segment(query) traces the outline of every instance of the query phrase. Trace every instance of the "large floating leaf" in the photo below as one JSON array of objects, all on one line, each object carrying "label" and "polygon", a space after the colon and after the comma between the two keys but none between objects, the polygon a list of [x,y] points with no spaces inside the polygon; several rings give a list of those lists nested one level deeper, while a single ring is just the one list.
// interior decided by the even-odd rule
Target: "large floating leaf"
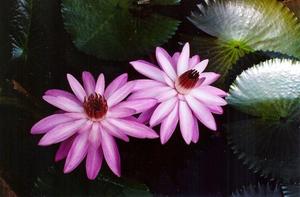
[{"label": "large floating leaf", "polygon": [[241,189],[238,191],[237,191],[232,194],[232,197],[252,197],[256,196],[263,197],[282,197],[281,192],[278,186],[277,186],[274,188],[272,188],[269,184],[263,185],[259,184],[257,185],[253,185],[245,186]]},{"label": "large floating leaf", "polygon": [[[228,124],[227,134],[229,143],[233,150],[248,168],[255,172],[260,174],[265,177],[274,178],[288,183],[290,181],[300,181],[300,168],[299,164],[300,160],[300,151],[299,147],[300,141],[300,135],[299,122],[275,122],[265,121],[258,119],[249,120],[234,122]],[[299,119],[298,114],[296,118]]]},{"label": "large floating leaf", "polygon": [[212,0],[203,5],[199,5],[199,12],[193,12],[189,19],[194,25],[211,36],[205,36],[201,38],[196,37],[191,40],[192,46],[203,56],[210,59],[212,70],[219,72],[225,76],[230,68],[241,57],[250,52],[259,50],[264,51],[272,51],[300,58],[300,24],[296,16],[286,7],[281,3],[276,0]]},{"label": "large floating leaf", "polygon": [[297,184],[283,185],[282,184],[281,189],[283,193],[284,197],[299,197],[300,195],[300,185],[299,183]]},{"label": "large floating leaf", "polygon": [[57,0],[50,1],[36,0],[10,0],[9,3],[9,17],[8,17],[11,54],[10,53],[11,61],[8,63],[7,68],[4,72],[6,78],[16,79],[22,83],[27,89],[31,88],[31,92],[35,94],[41,94],[41,92],[45,90],[45,86],[49,86],[54,74],[52,71],[57,69],[58,66],[61,69],[60,65],[62,61],[59,56],[63,53],[61,47],[62,38],[61,33],[63,29],[63,25],[59,26],[58,20],[60,19],[60,2]]},{"label": "large floating leaf", "polygon": [[300,106],[300,62],[289,60],[272,59],[274,60],[269,60],[253,67],[245,71],[240,75],[237,78],[230,88],[229,95],[227,98],[228,103],[233,106],[246,113],[268,119],[278,120],[281,118],[287,118],[292,113],[298,110]]},{"label": "large floating leaf", "polygon": [[164,43],[174,34],[179,24],[179,21],[161,15],[154,12],[155,8],[153,6],[176,4],[179,0],[154,0],[156,1],[143,0],[63,0],[62,7],[62,11],[66,29],[73,36],[73,41],[77,48],[86,53],[94,55],[102,59],[117,60],[122,60],[140,56],[152,51],[154,47]]},{"label": "large floating leaf", "polygon": [[136,197],[143,196],[148,197],[152,196],[149,190],[145,185],[138,183],[132,181],[124,178],[116,178],[106,174],[102,171],[94,181],[88,181],[86,177],[82,177],[79,173],[73,173],[69,175],[64,174],[53,167],[51,167],[44,173],[39,176],[34,184],[32,192],[34,196],[111,196],[109,197],[120,196]]},{"label": "large floating leaf", "polygon": [[10,37],[12,48],[11,54],[13,59],[23,57],[25,60],[27,57],[28,47],[29,43],[29,39],[31,26],[32,14],[32,0],[15,0],[13,3],[13,12],[10,19],[11,21],[11,27],[9,27],[13,30],[10,32]]}]

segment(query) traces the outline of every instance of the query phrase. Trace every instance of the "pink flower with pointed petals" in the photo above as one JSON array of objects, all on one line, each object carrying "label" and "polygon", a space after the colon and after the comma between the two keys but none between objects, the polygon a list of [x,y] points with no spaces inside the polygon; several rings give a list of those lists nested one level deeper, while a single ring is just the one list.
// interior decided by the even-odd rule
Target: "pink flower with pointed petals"
[{"label": "pink flower with pointed petals", "polygon": [[188,145],[192,142],[196,143],[199,138],[198,120],[208,128],[212,130],[217,130],[216,123],[212,114],[223,114],[222,106],[227,104],[223,98],[228,94],[222,90],[210,85],[219,78],[219,75],[213,72],[203,72],[208,64],[208,60],[201,61],[198,55],[194,56],[190,59],[190,48],[187,42],[183,48],[181,53],[177,52],[171,57],[163,48],[157,47],[156,52],[156,58],[160,68],[148,62],[141,60],[130,62],[134,69],[150,79],[146,79],[136,80],[136,84],[133,90],[134,93],[127,100],[143,99],[148,98],[153,98],[158,100],[158,104],[141,114],[137,119],[141,122],[149,122],[151,127],[161,124],[160,131],[160,135],[161,143],[164,144],[169,140],[179,122],[181,132],[184,139]]},{"label": "pink flower with pointed petals", "polygon": [[86,171],[88,179],[95,179],[101,168],[103,158],[105,159],[109,167],[117,176],[121,176],[120,163],[120,157],[115,137],[128,142],[128,136],[139,138],[157,138],[158,136],[152,129],[138,122],[132,115],[146,110],[152,107],[156,104],[156,100],[152,99],[140,99],[127,101],[123,101],[131,92],[135,86],[135,82],[127,82],[127,74],[123,74],[118,77],[105,88],[104,74],[100,74],[97,80],[88,72],[82,72],[83,86],[70,74],[66,75],[73,93],[56,89],[48,90],[43,97],[44,100],[63,111],[63,112],[49,116],[41,120],[34,125],[31,130],[31,134],[45,134],[40,141],[38,145],[45,146],[61,143],[55,157],[56,162],[66,158],[64,172],[68,173],[72,171],[86,158]]}]

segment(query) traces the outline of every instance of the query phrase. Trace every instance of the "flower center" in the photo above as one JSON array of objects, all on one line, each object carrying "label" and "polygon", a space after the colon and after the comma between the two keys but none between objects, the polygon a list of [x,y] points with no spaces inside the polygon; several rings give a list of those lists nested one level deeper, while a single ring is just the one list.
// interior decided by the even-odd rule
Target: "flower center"
[{"label": "flower center", "polygon": [[187,71],[180,76],[178,78],[175,82],[175,86],[177,91],[182,94],[187,94],[191,89],[195,87],[197,83],[200,84],[206,79],[204,78],[199,78],[200,75],[198,71],[194,69]]},{"label": "flower center", "polygon": [[85,111],[89,118],[90,118],[93,120],[97,120],[102,118],[106,113],[108,109],[107,103],[104,97],[96,93],[95,94],[91,94],[91,95],[85,98],[83,105]]}]

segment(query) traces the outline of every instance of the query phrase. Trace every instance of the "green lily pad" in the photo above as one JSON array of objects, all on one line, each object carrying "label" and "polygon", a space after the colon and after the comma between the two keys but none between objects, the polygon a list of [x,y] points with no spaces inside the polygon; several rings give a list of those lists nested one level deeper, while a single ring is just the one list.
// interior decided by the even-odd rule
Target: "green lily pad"
[{"label": "green lily pad", "polygon": [[112,196],[110,197],[121,196],[136,197],[143,196],[148,197],[152,196],[149,190],[144,184],[138,183],[128,179],[124,178],[120,178],[114,177],[108,173],[106,173],[102,170],[98,176],[95,181],[88,181],[86,177],[82,177],[82,174],[76,172],[69,175],[65,175],[59,170],[54,167],[51,167],[37,178],[32,189],[33,196]]},{"label": "green lily pad", "polygon": [[11,23],[10,25],[12,30],[10,33],[10,38],[12,47],[11,51],[12,59],[19,58],[23,57],[21,58],[27,59],[29,43],[29,39],[31,27],[32,14],[33,4],[32,0],[15,0],[13,4],[13,14],[12,14],[10,19]]},{"label": "green lily pad", "polygon": [[[300,168],[299,164],[300,160],[300,149],[299,151],[300,135],[299,122],[293,121],[278,122],[261,120],[262,119],[251,119],[236,122],[232,122],[227,125],[227,134],[228,142],[233,151],[244,164],[252,171],[265,177],[278,180],[287,183],[291,181],[300,181]],[[296,120],[299,116],[295,114]]]},{"label": "green lily pad", "polygon": [[194,49],[205,58],[210,59],[211,69],[223,75],[223,81],[229,70],[235,64],[237,60],[246,54],[255,51],[272,51],[300,58],[300,23],[296,16],[286,7],[281,3],[276,0],[211,0],[204,4],[198,5],[200,11],[192,13],[189,19],[193,24],[201,30],[210,35],[206,35],[201,37],[196,37],[191,40],[191,44]]},{"label": "green lily pad", "polygon": [[283,60],[277,59],[272,59],[259,64],[245,71],[240,75],[237,78],[230,88],[229,96],[226,98],[229,104],[242,111],[251,115],[261,117],[265,119],[269,119],[278,120],[282,118],[287,118],[291,114],[299,110],[300,102],[300,62],[284,59]]},{"label": "green lily pad", "polygon": [[51,1],[35,0],[9,0],[8,13],[9,32],[10,56],[10,61],[5,65],[5,69],[1,69],[0,78],[16,79],[21,83],[35,95],[40,95],[45,91],[46,87],[50,87],[54,77],[56,75],[54,71],[58,68],[63,72],[64,71],[62,65],[66,66],[63,58],[64,50],[64,42],[63,25],[56,22],[61,20],[60,11],[60,1],[56,0]]},{"label": "green lily pad", "polygon": [[300,195],[300,184],[298,183],[299,184],[295,184],[283,185],[282,184],[281,189],[283,193],[283,195],[285,197],[299,197]]},{"label": "green lily pad", "polygon": [[232,196],[233,197],[252,197],[256,196],[273,197],[281,197],[282,195],[280,190],[278,186],[275,186],[275,188],[273,188],[268,184],[263,184],[265,185],[259,184],[255,185],[244,186],[242,189],[233,193]]},{"label": "green lily pad", "polygon": [[177,4],[179,0],[157,0],[153,1],[145,0],[98,0],[94,1],[90,0],[62,0],[62,11],[64,19],[65,27],[72,37],[75,45],[78,49],[88,54],[94,55],[101,59],[110,60],[125,60],[147,54],[157,46],[166,42],[175,32],[179,24],[177,20],[155,13],[155,6],[160,6]]}]

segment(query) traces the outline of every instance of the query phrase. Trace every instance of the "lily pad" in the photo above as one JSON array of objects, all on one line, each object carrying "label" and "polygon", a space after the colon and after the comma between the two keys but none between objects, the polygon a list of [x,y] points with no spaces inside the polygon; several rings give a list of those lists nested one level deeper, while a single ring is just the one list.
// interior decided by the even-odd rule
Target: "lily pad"
[{"label": "lily pad", "polygon": [[293,113],[299,110],[300,104],[300,62],[286,59],[273,59],[261,63],[245,71],[236,78],[235,82],[231,85],[228,98],[226,98],[229,104],[242,111],[248,114],[266,119],[278,120],[284,118],[288,118]]},{"label": "lily pad", "polygon": [[65,26],[67,30],[73,38],[73,42],[78,49],[88,54],[94,55],[101,59],[110,60],[125,60],[147,54],[148,52],[152,51],[155,47],[164,43],[175,34],[175,32],[180,22],[171,18],[154,12],[157,6],[172,5],[177,4],[179,0],[157,0],[153,1],[145,0],[73,0],[62,0],[62,10]]},{"label": "lily pad", "polygon": [[300,58],[300,23],[296,16],[286,7],[281,3],[276,0],[212,0],[198,6],[199,12],[192,12],[189,20],[197,27],[209,35],[196,37],[191,40],[191,44],[196,51],[203,56],[210,59],[211,70],[221,73],[224,79],[228,72],[238,59],[242,57],[246,54],[255,51],[272,51]]},{"label": "lily pad", "polygon": [[[278,180],[287,183],[291,181],[300,181],[300,168],[299,164],[300,160],[300,149],[299,151],[300,135],[299,122],[293,121],[267,121],[259,119],[251,119],[242,121],[234,122],[229,123],[227,127],[227,134],[228,142],[234,152],[243,163],[252,171],[265,177]],[[295,119],[299,119],[297,114]]]},{"label": "lily pad", "polygon": [[10,33],[10,40],[12,47],[11,51],[12,59],[24,57],[22,58],[27,59],[29,43],[29,39],[31,26],[33,4],[32,0],[15,0],[13,3],[13,12],[10,17],[10,28],[12,29]]},{"label": "lily pad", "polygon": [[33,196],[109,196],[113,197],[118,196],[123,196],[134,197],[143,196],[148,197],[152,196],[149,190],[144,184],[138,183],[128,179],[124,178],[117,178],[113,177],[107,173],[106,175],[102,170],[100,175],[93,181],[89,181],[84,177],[83,177],[77,172],[67,175],[64,174],[60,171],[54,167],[51,167],[37,178],[32,189]]},{"label": "lily pad", "polygon": [[273,197],[281,197],[282,195],[280,190],[278,186],[277,186],[274,188],[273,188],[268,184],[263,184],[265,185],[259,184],[257,185],[253,185],[245,186],[241,189],[240,190],[233,193],[232,196],[233,197],[252,197],[256,196]]},{"label": "lily pad", "polygon": [[281,189],[283,193],[284,197],[299,197],[300,195],[300,185],[299,183],[297,184],[283,185],[282,184]]}]

